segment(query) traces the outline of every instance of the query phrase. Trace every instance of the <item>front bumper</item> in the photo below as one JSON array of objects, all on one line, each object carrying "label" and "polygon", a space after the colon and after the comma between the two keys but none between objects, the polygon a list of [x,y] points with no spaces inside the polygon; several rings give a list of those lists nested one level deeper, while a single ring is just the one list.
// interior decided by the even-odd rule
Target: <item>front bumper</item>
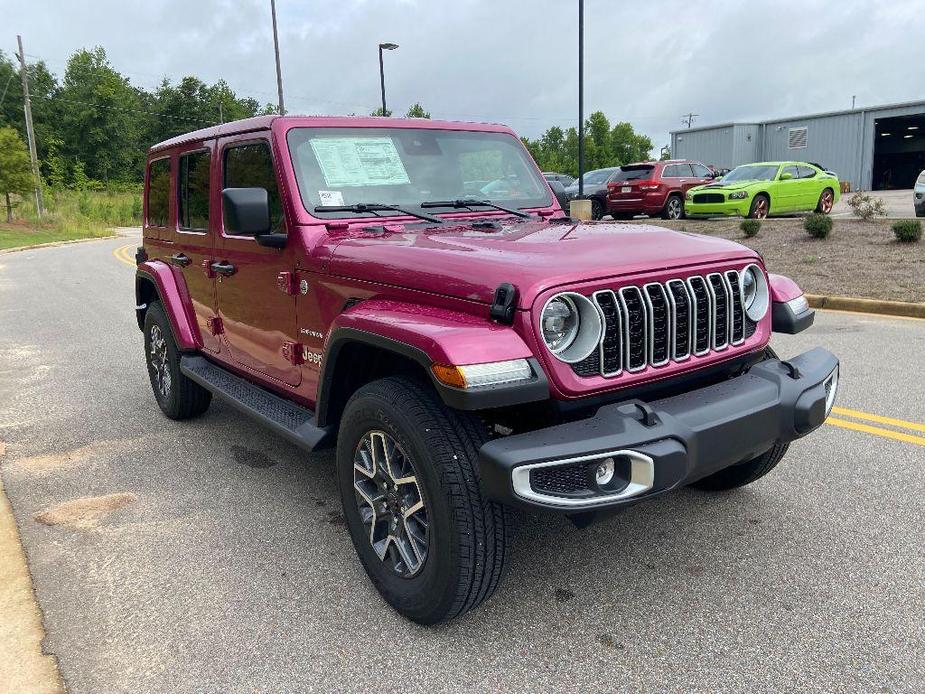
[{"label": "front bumper", "polygon": [[[591,418],[492,440],[479,450],[482,487],[488,497],[504,503],[573,513],[616,507],[647,498],[695,481],[734,464],[750,460],[770,449],[775,443],[795,440],[818,428],[826,418],[826,384],[834,374],[837,388],[838,359],[825,349],[816,348],[788,361],[769,359],[754,366],[745,374],[708,387],[649,403],[636,400],[602,406]],[[594,469],[608,457],[617,461],[617,467],[625,471],[617,481],[626,483],[608,490],[595,489]],[[556,483],[587,479],[587,489],[571,491],[550,490],[550,479]]]},{"label": "front bumper", "polygon": [[916,217],[925,217],[925,190],[920,191],[915,189],[913,201]]},{"label": "front bumper", "polygon": [[747,216],[750,210],[751,197],[739,200],[729,200],[719,203],[695,203],[689,200],[685,200],[685,215],[690,216]]}]

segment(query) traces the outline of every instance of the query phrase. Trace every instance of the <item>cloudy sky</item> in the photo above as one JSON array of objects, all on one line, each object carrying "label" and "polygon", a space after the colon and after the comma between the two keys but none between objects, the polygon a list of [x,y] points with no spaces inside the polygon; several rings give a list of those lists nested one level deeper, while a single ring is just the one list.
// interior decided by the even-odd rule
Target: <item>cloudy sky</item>
[{"label": "cloudy sky", "polygon": [[[676,2],[672,0],[586,0],[586,113],[602,109],[612,121],[627,120],[661,146],[686,112],[699,113],[695,125],[849,108],[854,94],[859,106],[925,98],[925,29],[925,0],[864,1],[860,0],[720,0]],[[277,0],[286,104],[290,113],[367,113],[379,105],[377,43],[391,41],[401,48],[385,55],[389,107],[400,113],[417,100],[437,118],[506,122],[522,134],[536,136],[551,125],[572,126],[577,119],[577,0]],[[44,59],[59,76],[70,53],[79,47],[105,46],[112,64],[138,85],[152,89],[164,75],[174,80],[191,73],[211,82],[223,77],[240,94],[275,102],[275,78],[268,0],[0,0],[1,48],[10,55],[15,48],[15,34],[23,34],[27,54]]]}]

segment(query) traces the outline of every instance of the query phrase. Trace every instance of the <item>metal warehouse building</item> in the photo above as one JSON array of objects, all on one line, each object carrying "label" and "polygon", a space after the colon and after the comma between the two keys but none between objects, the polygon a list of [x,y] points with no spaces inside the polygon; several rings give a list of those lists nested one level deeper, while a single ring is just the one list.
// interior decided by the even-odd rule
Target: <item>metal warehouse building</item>
[{"label": "metal warehouse building", "polygon": [[842,181],[849,181],[853,190],[874,190],[912,188],[919,173],[925,169],[925,101],[919,101],[750,123],[733,123],[671,131],[671,157],[698,160],[718,168],[733,168],[741,164],[763,161],[792,160],[813,162],[837,173]]}]

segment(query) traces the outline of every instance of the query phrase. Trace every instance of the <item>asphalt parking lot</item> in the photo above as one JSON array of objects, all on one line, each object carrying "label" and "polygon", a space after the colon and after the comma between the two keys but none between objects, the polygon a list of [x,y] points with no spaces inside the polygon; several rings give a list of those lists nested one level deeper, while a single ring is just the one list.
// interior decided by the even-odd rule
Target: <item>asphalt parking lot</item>
[{"label": "asphalt parking lot", "polygon": [[[776,471],[748,488],[721,495],[685,490],[633,508],[583,531],[555,516],[519,515],[511,570],[493,600],[453,624],[427,629],[403,621],[379,599],[355,557],[339,508],[330,454],[307,457],[217,401],[202,419],[180,424],[163,418],[150,393],[133,307],[133,273],[124,250],[133,239],[120,238],[0,256],[0,439],[5,443],[0,472],[20,530],[46,632],[44,651],[55,655],[69,692],[385,691],[426,692],[469,690],[922,692],[925,688],[925,379],[921,367],[925,322],[820,311],[815,328],[800,336],[775,338],[774,347],[785,357],[821,343],[842,359],[839,411],[816,435],[796,443]],[[80,508],[61,504],[90,497]]]}]

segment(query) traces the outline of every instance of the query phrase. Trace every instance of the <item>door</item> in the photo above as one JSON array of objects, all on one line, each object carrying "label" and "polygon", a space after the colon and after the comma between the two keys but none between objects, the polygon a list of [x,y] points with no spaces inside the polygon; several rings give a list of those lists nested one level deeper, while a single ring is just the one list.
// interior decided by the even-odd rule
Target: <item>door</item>
[{"label": "door", "polygon": [[[798,167],[795,165],[787,165],[782,167],[776,185],[776,194],[772,193],[772,208],[775,213],[787,211],[792,211],[798,209],[800,205],[800,197],[802,188],[798,176]],[[784,178],[789,174],[789,178]]]},{"label": "door", "polygon": [[[262,247],[251,237],[226,233],[220,215],[216,221],[220,231],[216,238],[215,258],[217,306],[222,325],[224,343],[230,353],[230,360],[236,364],[292,386],[301,383],[301,369],[294,362],[293,351],[297,341],[296,296],[282,291],[277,279],[281,272],[294,272],[294,252],[290,244],[284,249]],[[285,233],[286,227],[270,144],[266,138],[255,139],[252,134],[222,139],[219,145],[221,187],[258,187],[267,189],[270,204],[273,231]]]},{"label": "door", "polygon": [[713,177],[709,168],[702,164],[694,162],[690,164],[694,174],[695,181],[694,186],[707,184],[713,181]]},{"label": "door", "polygon": [[173,266],[175,274],[183,275],[181,286],[185,286],[188,292],[205,350],[215,353],[220,351],[220,341],[211,329],[211,322],[216,314],[215,282],[209,266],[213,259],[215,236],[215,220],[218,214],[211,209],[214,204],[211,194],[214,180],[213,163],[214,139],[206,142],[192,144],[180,150],[176,162],[176,182],[175,186],[177,217],[176,224],[169,235],[170,245],[162,259]]},{"label": "door", "polygon": [[800,184],[800,191],[799,210],[815,210],[818,204],[822,191],[825,186],[820,178],[817,177],[817,171],[813,167],[802,165],[798,165],[799,178]]}]

